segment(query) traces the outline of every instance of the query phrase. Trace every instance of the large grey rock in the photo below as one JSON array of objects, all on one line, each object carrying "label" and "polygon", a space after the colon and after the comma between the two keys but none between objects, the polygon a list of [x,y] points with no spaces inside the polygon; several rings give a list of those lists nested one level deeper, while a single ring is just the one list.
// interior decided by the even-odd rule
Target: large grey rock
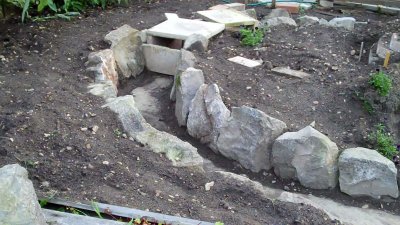
[{"label": "large grey rock", "polygon": [[337,160],[339,151],[337,145],[324,135],[310,126],[308,126],[297,132],[288,132],[277,138],[273,145],[272,154],[272,161],[275,174],[284,179],[297,179],[305,187],[316,189],[324,189],[333,188],[336,186],[338,177]]},{"label": "large grey rock", "polygon": [[305,16],[299,17],[298,19],[299,23],[298,21],[299,26],[307,26],[319,23],[319,19],[318,17],[308,16],[307,15]]},{"label": "large grey rock", "polygon": [[263,112],[246,106],[232,108],[232,114],[220,129],[220,133],[217,142],[217,148],[220,153],[228,158],[236,160],[244,167],[254,172],[258,172],[263,169],[267,170],[271,168],[270,156],[272,144],[275,139],[284,132],[286,128],[286,124],[280,120],[270,117]]},{"label": "large grey rock", "polygon": [[202,71],[194,68],[189,68],[176,77],[175,81],[176,85],[176,96],[175,113],[179,126],[186,126],[187,118],[189,111],[189,109],[191,102],[195,96],[197,91],[202,84],[204,84],[204,77]]},{"label": "large grey rock", "polygon": [[343,17],[339,18],[335,18],[329,21],[329,25],[335,27],[348,29],[346,30],[353,30],[355,25],[356,19],[352,17]]},{"label": "large grey rock", "polygon": [[297,26],[296,22],[292,18],[286,17],[276,17],[268,19],[265,21],[268,26],[268,27],[272,27],[282,25]]},{"label": "large grey rock", "polygon": [[177,100],[176,99],[176,80],[177,76],[188,68],[193,67],[194,67],[197,60],[193,53],[184,49],[181,49],[180,51],[180,58],[177,65],[177,74],[174,75],[174,80],[172,88],[171,87],[170,98],[173,101]]},{"label": "large grey rock", "polygon": [[105,81],[99,82],[92,84],[91,84],[88,86],[89,92],[90,93],[96,96],[100,96],[101,97],[105,100],[117,97],[117,88],[111,80],[107,80]]},{"label": "large grey rock", "polygon": [[231,113],[225,105],[222,100],[218,86],[216,84],[212,84],[207,87],[205,92],[204,99],[207,113],[211,122],[212,126],[212,131],[210,136],[210,140],[209,147],[216,152],[218,152],[217,142],[220,132],[221,128],[225,125]]},{"label": "large grey rock", "polygon": [[88,57],[88,61],[84,65],[88,68],[85,70],[91,74],[93,74],[93,78],[94,76],[96,82],[106,81],[107,80],[111,80],[116,87],[118,86],[118,73],[117,73],[115,60],[113,52],[111,49],[105,49],[107,50],[103,50],[96,52],[90,53]]},{"label": "large grey rock", "polygon": [[341,191],[352,196],[370,196],[376,198],[387,195],[397,198],[399,195],[397,183],[397,170],[393,162],[378,153],[377,151],[364,148],[351,148],[343,151],[339,158],[339,182]]},{"label": "large grey rock", "polygon": [[178,72],[178,68],[180,63],[181,55],[181,51],[176,49],[171,49],[167,47],[149,44],[143,44],[143,50],[146,64],[146,68],[150,71],[175,76]]},{"label": "large grey rock", "polygon": [[209,117],[207,111],[204,99],[205,92],[208,86],[209,85],[203,84],[198,90],[189,108],[189,112],[187,122],[187,130],[190,135],[195,138],[199,139],[201,143],[210,143],[210,137],[212,130],[212,125]]},{"label": "large grey rock", "polygon": [[203,143],[209,144],[212,149],[216,151],[216,143],[219,133],[220,128],[225,124],[230,115],[230,112],[224,104],[220,95],[219,89],[217,85],[213,84],[209,85],[203,84],[199,89],[190,105],[188,118],[187,122],[187,126],[188,132],[191,136],[197,138]]},{"label": "large grey rock", "polygon": [[290,18],[290,14],[287,10],[279,8],[275,8],[277,9],[272,9],[272,11],[265,17],[263,18],[265,19],[269,19],[279,17],[286,17]]},{"label": "large grey rock", "polygon": [[168,133],[160,131],[154,128],[149,124],[146,121],[136,106],[133,96],[129,95],[118,97],[110,100],[104,107],[110,108],[113,112],[117,113],[120,120],[124,128],[129,134],[133,138],[140,143],[149,147],[153,151],[157,153],[164,153],[168,159],[172,161],[173,165],[179,167],[194,167],[201,166],[203,163],[203,158],[198,154],[197,149],[187,142],[181,140],[175,136]]},{"label": "large grey rock", "polygon": [[203,52],[207,50],[209,42],[208,38],[200,34],[191,34],[185,41],[184,46],[183,48],[188,50],[190,51],[194,51]]},{"label": "large grey rock", "polygon": [[0,168],[0,224],[5,225],[46,225],[46,223],[43,215],[32,183],[28,178],[28,173],[26,169],[16,164],[12,164]]},{"label": "large grey rock", "polygon": [[105,36],[105,41],[111,44],[111,49],[113,50],[115,59],[120,73],[121,78],[128,78],[132,76],[136,77],[139,74],[143,71],[145,63],[142,47],[142,42],[139,31],[133,28],[128,25],[123,25],[123,26],[111,32]]}]

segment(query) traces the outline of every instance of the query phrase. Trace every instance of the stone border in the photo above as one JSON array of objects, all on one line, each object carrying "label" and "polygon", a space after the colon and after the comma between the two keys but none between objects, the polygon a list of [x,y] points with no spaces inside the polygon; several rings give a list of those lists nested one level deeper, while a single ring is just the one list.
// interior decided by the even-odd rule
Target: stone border
[{"label": "stone border", "polygon": [[[397,172],[394,163],[379,154],[374,150],[360,148],[348,149],[340,152],[336,144],[323,134],[312,127],[308,126],[297,132],[286,132],[287,128],[285,123],[266,114],[259,110],[244,106],[232,108],[232,112],[224,105],[217,84],[205,84],[203,71],[193,68],[196,59],[193,54],[183,49],[178,50],[160,46],[142,43],[140,37],[144,35],[127,25],[109,33],[106,38],[113,37],[111,43],[111,50],[104,50],[91,54],[87,63],[89,72],[93,73],[96,83],[89,86],[90,93],[101,96],[108,102],[102,107],[107,107],[117,113],[125,129],[133,139],[151,148],[154,152],[163,153],[171,160],[174,166],[201,166],[204,160],[197,152],[196,148],[172,135],[157,130],[147,123],[136,106],[132,96],[116,97],[118,80],[123,80],[129,73],[134,75],[137,67],[141,68],[145,67],[149,70],[174,76],[174,84],[171,93],[171,100],[175,100],[175,114],[179,125],[187,127],[189,134],[208,146],[214,151],[230,159],[237,161],[245,168],[255,172],[273,168],[276,175],[281,178],[298,180],[305,187],[315,189],[328,189],[336,187],[339,182],[341,191],[352,196],[366,195],[376,198],[387,195],[397,199],[399,195],[397,180]],[[131,69],[124,77],[118,77],[118,73],[114,67],[115,63],[120,70],[121,65],[129,64],[125,67]],[[128,56],[129,60],[114,58],[112,54]],[[356,20],[350,19],[353,25]],[[120,45],[126,47],[116,49]],[[146,64],[138,65],[138,61]]]}]

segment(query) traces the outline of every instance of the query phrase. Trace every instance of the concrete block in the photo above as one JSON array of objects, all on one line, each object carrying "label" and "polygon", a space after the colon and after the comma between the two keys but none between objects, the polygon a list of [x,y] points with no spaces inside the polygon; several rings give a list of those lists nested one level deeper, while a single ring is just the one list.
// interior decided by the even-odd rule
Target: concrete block
[{"label": "concrete block", "polygon": [[396,52],[400,52],[400,38],[398,33],[393,33],[391,38],[390,45],[390,49]]},{"label": "concrete block", "polygon": [[237,57],[230,58],[228,59],[229,61],[234,62],[241,65],[252,68],[258,66],[259,66],[262,64],[258,61],[252,60],[239,56],[235,56]]},{"label": "concrete block", "polygon": [[258,21],[255,19],[243,13],[239,12],[235,10],[223,9],[219,10],[212,10],[198,11],[197,13],[201,18],[218,23],[223,24],[230,27],[235,26],[242,26],[255,25]]},{"label": "concrete block", "polygon": [[143,51],[146,63],[146,68],[150,71],[170,75],[176,75],[181,56],[181,50],[171,49],[166,47],[155,45],[147,44],[143,44]]},{"label": "concrete block", "polygon": [[167,38],[174,39],[186,40],[190,35],[195,34],[200,34],[208,38],[210,38],[221,32],[225,29],[225,25],[221,24],[196,20],[193,20],[178,18],[171,16],[168,17],[171,18],[149,29],[147,32],[148,35]]},{"label": "concrete block", "polygon": [[221,4],[208,8],[211,10],[227,9],[231,9],[239,11],[243,11],[247,9],[245,9],[245,4],[239,3],[232,3],[228,4]]}]

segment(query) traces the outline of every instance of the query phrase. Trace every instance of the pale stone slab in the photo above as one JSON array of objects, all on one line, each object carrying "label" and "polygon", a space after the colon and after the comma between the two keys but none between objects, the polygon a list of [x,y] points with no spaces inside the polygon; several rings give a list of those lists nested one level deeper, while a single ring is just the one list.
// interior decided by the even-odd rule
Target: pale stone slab
[{"label": "pale stone slab", "polygon": [[246,66],[251,68],[256,67],[261,65],[261,63],[257,61],[248,59],[240,56],[235,56],[237,57],[230,58],[228,59],[229,61],[234,62],[241,65]]},{"label": "pale stone slab", "polygon": [[290,69],[289,67],[275,67],[277,68],[273,68],[272,71],[278,74],[290,76],[302,79],[310,76],[310,74],[300,71]]},{"label": "pale stone slab", "polygon": [[246,7],[245,4],[239,3],[231,3],[229,4],[222,4],[216,5],[212,7],[208,8],[211,10],[226,9],[231,9],[239,11],[243,11],[247,9],[244,8]]},{"label": "pale stone slab", "polygon": [[400,38],[398,33],[393,33],[392,36],[390,43],[390,49],[397,52],[400,52]]},{"label": "pale stone slab", "polygon": [[146,33],[149,35],[167,38],[185,40],[190,36],[194,34],[200,34],[208,38],[210,38],[221,32],[225,29],[225,25],[223,24],[194,20],[179,18],[168,13],[168,20],[161,23],[149,29]]},{"label": "pale stone slab", "polygon": [[178,70],[178,65],[180,61],[181,55],[181,50],[171,49],[166,47],[155,45],[147,44],[143,44],[143,51],[146,63],[146,68],[150,71],[165,74],[172,75],[176,75]]},{"label": "pale stone slab", "polygon": [[251,17],[245,14],[235,10],[223,9],[219,9],[221,10],[211,10],[199,11],[196,13],[204,19],[222,24],[224,24],[231,27],[233,26],[250,25],[255,25],[258,21]]}]

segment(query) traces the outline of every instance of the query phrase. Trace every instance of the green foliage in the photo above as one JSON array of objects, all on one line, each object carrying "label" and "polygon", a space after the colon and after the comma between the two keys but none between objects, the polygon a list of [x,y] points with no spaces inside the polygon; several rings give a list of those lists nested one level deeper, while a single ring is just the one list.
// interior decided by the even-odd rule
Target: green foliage
[{"label": "green foliage", "polygon": [[97,202],[91,201],[91,205],[93,209],[97,215],[100,219],[104,219],[103,218],[101,214],[99,206]]},{"label": "green foliage", "polygon": [[373,106],[372,107],[372,103],[357,91],[356,90],[355,95],[360,101],[361,101],[363,109],[371,115],[374,114],[375,110]]},{"label": "green foliage", "polygon": [[214,224],[216,225],[224,225],[224,223],[223,222],[219,222],[219,221]]},{"label": "green foliage", "polygon": [[264,37],[264,31],[261,29],[256,30],[248,29],[242,29],[240,30],[241,38],[241,44],[245,46],[255,46],[262,42]]},{"label": "green foliage", "polygon": [[[0,0],[0,9],[4,10],[5,5],[13,5],[18,8],[22,11],[21,17],[23,22],[30,17],[30,14],[40,15],[46,14],[51,16],[44,17],[44,19],[33,19],[37,21],[48,19],[60,18],[69,20],[71,16],[75,16],[77,12],[82,12],[89,7],[93,7],[100,6],[104,9],[109,5],[122,4],[122,3],[127,4],[129,0]],[[72,12],[75,12],[75,14],[67,14]]]},{"label": "green foliage", "polygon": [[176,78],[175,83],[176,81],[175,85],[176,83],[176,87],[180,87],[181,85],[181,74],[177,74],[179,75],[176,75]]},{"label": "green foliage", "polygon": [[388,96],[392,88],[392,81],[389,77],[389,76],[382,72],[378,72],[378,73],[372,75],[369,81],[369,82],[376,90],[380,96]]},{"label": "green foliage", "polygon": [[41,199],[40,201],[39,199],[39,203],[42,209],[44,207],[48,204],[48,199]]},{"label": "green foliage", "polygon": [[393,157],[397,154],[397,149],[394,144],[393,138],[386,132],[385,131],[385,126],[379,123],[376,127],[376,131],[369,135],[369,138],[374,142],[375,146],[380,154],[381,154],[392,161]]}]

